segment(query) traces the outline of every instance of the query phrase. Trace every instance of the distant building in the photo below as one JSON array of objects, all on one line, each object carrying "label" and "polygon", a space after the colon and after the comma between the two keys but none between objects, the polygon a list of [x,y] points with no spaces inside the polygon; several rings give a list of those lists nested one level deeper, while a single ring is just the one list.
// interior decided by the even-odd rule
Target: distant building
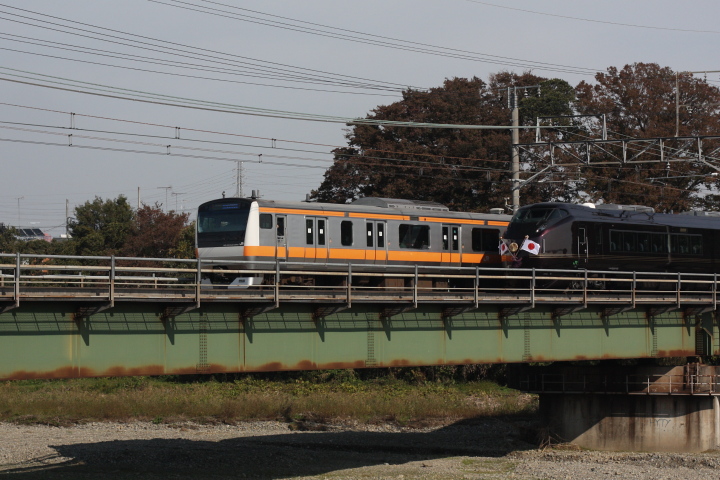
[{"label": "distant building", "polygon": [[44,233],[41,229],[35,228],[15,228],[15,238],[18,240],[24,241],[43,240],[48,242],[52,242],[52,236]]}]

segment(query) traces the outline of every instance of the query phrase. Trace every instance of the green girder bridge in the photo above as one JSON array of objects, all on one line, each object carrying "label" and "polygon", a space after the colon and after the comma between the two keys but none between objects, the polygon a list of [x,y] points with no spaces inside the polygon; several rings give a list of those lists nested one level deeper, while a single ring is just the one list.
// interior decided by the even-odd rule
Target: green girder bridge
[{"label": "green girder bridge", "polygon": [[[326,265],[316,264],[311,272],[293,264],[277,263],[260,272],[267,279],[264,285],[241,288],[203,284],[200,279],[213,266],[196,260],[57,257],[3,254],[0,258],[0,379],[59,378],[102,376],[180,374],[495,363],[516,363],[608,359],[707,356],[720,354],[720,337],[715,316],[718,286],[716,275],[652,274],[630,272],[547,271],[495,269],[419,269],[415,267],[389,274],[379,267],[363,272],[360,266],[348,265],[341,271],[329,271]],[[312,275],[333,277],[332,286],[297,284],[292,279]],[[392,288],[354,280],[392,275]],[[247,267],[238,262],[236,273],[248,275]]]}]

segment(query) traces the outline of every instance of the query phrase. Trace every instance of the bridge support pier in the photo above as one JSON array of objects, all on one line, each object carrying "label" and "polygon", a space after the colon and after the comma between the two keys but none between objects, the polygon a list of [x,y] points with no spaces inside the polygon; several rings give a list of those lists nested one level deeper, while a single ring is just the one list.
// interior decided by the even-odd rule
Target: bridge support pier
[{"label": "bridge support pier", "polygon": [[638,366],[632,367],[615,365],[582,367],[576,366],[542,368],[541,372],[521,377],[519,388],[524,390],[539,393],[540,411],[545,434],[550,442],[570,443],[590,449],[617,451],[702,452],[720,447],[720,387],[718,383],[720,368],[693,363],[683,366],[666,367],[658,366]]},{"label": "bridge support pier", "polygon": [[716,396],[647,396],[620,394],[610,395],[588,394],[540,394],[541,412],[552,440],[569,442],[582,447],[599,450],[624,451],[701,452],[719,447],[718,430],[720,422],[720,403]]}]

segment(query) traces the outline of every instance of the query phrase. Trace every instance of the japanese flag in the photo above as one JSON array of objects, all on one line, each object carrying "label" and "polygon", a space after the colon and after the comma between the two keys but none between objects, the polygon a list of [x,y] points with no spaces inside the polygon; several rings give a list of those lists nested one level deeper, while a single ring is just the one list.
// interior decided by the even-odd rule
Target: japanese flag
[{"label": "japanese flag", "polygon": [[526,239],[521,248],[521,250],[524,250],[535,255],[537,255],[540,251],[540,246],[539,244],[528,239]]},{"label": "japanese flag", "polygon": [[508,253],[509,249],[506,243],[502,240],[500,240],[499,247],[499,252],[501,255],[505,255]]}]

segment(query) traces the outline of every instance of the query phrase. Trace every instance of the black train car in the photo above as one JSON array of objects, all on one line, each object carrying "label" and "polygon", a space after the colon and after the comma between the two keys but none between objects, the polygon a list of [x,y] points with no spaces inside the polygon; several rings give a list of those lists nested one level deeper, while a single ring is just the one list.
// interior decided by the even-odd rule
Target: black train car
[{"label": "black train car", "polygon": [[[720,237],[720,212],[686,212],[679,214],[656,213],[652,208],[643,206],[606,204],[602,205],[555,203],[540,203],[519,208],[513,217],[503,237],[515,257],[514,266],[523,268],[574,269],[663,272],[718,273],[720,269],[717,259]],[[539,251],[534,255],[520,248],[528,240],[539,244]]]}]

